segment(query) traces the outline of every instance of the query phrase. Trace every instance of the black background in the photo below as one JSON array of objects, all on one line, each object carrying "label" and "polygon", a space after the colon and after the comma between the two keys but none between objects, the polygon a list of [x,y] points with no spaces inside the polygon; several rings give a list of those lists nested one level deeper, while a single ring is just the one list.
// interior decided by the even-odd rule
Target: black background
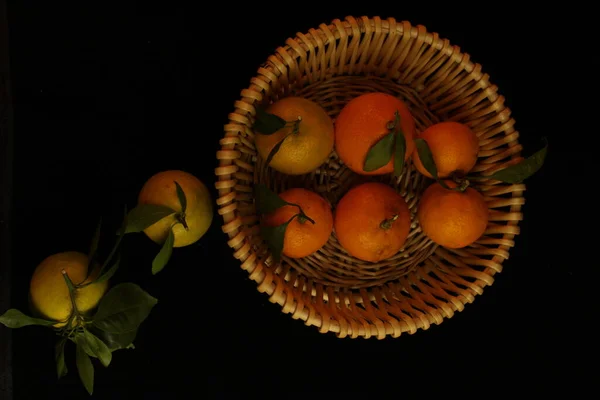
[{"label": "black background", "polygon": [[[228,394],[289,398],[302,394],[327,398],[362,393],[388,392],[395,397],[437,394],[489,395],[501,392],[576,393],[597,378],[597,343],[590,340],[597,311],[591,289],[598,264],[594,261],[595,199],[586,171],[594,171],[593,149],[598,131],[594,113],[598,93],[595,72],[600,67],[590,11],[583,6],[530,12],[503,4],[480,5],[412,6],[396,2],[378,8],[352,7],[341,1],[332,7],[319,3],[234,4],[222,2],[206,8],[144,7],[131,9],[101,5],[61,8],[14,1],[7,6],[14,121],[11,306],[26,309],[28,280],[35,266],[49,254],[70,249],[86,251],[99,217],[104,217],[106,232],[118,226],[124,205],[133,206],[140,186],[151,174],[164,169],[185,169],[202,179],[215,195],[216,151],[229,111],[262,62],[291,36],[345,15],[390,17],[426,26],[460,47],[490,75],[511,108],[527,152],[534,152],[544,135],[551,142],[546,166],[527,183],[525,216],[516,245],[496,282],[461,313],[431,329],[396,339],[337,339],[291,319],[258,292],[228,248],[218,213],[208,234],[196,245],[175,251],[171,264],[157,277],[150,276],[150,262],[157,248],[142,236],[127,237],[125,259],[117,279],[136,282],[160,301],[136,338],[136,350],[116,352],[108,370],[97,365],[94,398],[218,398]],[[12,331],[13,385],[14,399],[87,398],[76,372],[72,347],[67,352],[69,376],[57,381],[53,357],[54,336],[43,328],[30,327]],[[106,252],[112,244],[110,231],[101,243]]]}]

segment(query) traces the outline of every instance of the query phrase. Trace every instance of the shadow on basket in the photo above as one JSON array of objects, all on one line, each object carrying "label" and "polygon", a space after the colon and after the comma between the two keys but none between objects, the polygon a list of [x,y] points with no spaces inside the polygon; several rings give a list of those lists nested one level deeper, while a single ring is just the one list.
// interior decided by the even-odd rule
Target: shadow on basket
[{"label": "shadow on basket", "polygon": [[425,28],[392,19],[346,17],[290,39],[266,60],[234,106],[217,154],[217,204],[233,253],[259,289],[287,313],[324,333],[331,332],[340,337],[396,337],[438,324],[460,311],[495,280],[519,232],[525,187],[522,181],[542,167],[547,147],[524,159],[511,114],[498,90],[469,56]]}]

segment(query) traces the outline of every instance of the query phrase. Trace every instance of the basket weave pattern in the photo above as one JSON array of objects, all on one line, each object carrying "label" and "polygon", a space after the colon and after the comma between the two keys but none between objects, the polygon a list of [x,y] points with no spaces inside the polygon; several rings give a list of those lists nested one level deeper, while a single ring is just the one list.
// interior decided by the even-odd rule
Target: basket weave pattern
[{"label": "basket weave pattern", "polygon": [[[511,185],[488,179],[489,175],[518,161],[522,149],[508,108],[487,75],[457,47],[422,27],[391,19],[347,17],[289,39],[268,58],[234,106],[217,154],[218,211],[224,222],[222,229],[236,258],[260,291],[294,318],[316,327],[323,333],[332,332],[341,337],[396,337],[438,324],[460,311],[494,281],[494,275],[500,272],[518,233],[525,185]],[[358,176],[345,167],[334,152],[318,170],[304,176],[286,176],[266,167],[255,150],[252,127],[257,107],[291,95],[306,97],[317,102],[334,118],[350,99],[371,91],[388,92],[404,100],[415,117],[417,132],[442,119],[468,124],[480,138],[479,162],[471,172],[479,177],[470,184],[483,193],[490,210],[490,222],[484,235],[474,244],[464,249],[452,250],[437,246],[422,234],[416,217],[419,197],[427,182],[407,161],[402,176]],[[319,193],[333,205],[355,183],[375,180],[384,182],[395,188],[405,199],[411,211],[412,225],[406,245],[396,256],[379,263],[367,263],[349,256],[339,244],[334,233],[322,249],[311,256],[295,260],[284,257],[279,265],[272,264],[271,253],[259,234],[259,220],[254,206],[253,185],[261,181],[278,193],[290,187],[306,187]]]}]

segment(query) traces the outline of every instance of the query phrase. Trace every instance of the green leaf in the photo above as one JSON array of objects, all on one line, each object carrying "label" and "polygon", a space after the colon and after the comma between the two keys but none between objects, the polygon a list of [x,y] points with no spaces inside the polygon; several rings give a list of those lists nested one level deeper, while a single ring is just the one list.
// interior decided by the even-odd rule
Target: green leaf
[{"label": "green leaf", "polygon": [[400,128],[397,129],[395,140],[395,145],[394,168],[394,175],[398,178],[401,174],[403,169],[405,157],[406,149],[406,143],[405,139],[404,134]]},{"label": "green leaf", "polygon": [[433,156],[429,147],[426,141],[422,138],[418,138],[414,140],[418,153],[419,158],[421,162],[427,171],[432,175],[434,179],[438,180],[438,175],[437,168],[434,161]]},{"label": "green leaf", "polygon": [[92,353],[98,358],[104,367],[108,367],[112,360],[112,354],[107,345],[92,333],[85,329],[83,332],[84,339]]},{"label": "green leaf", "polygon": [[283,143],[287,138],[290,135],[286,135],[285,137],[278,142],[276,144],[270,152],[266,160],[266,165],[268,166],[271,162],[276,153],[278,152],[280,148]]},{"label": "green leaf", "polygon": [[122,334],[138,329],[139,325],[147,318],[153,307],[158,303],[157,299],[151,296],[137,285],[132,283],[122,283],[113,287],[102,299],[99,304],[97,313],[93,316],[93,325],[99,329],[109,333]]},{"label": "green leaf", "polygon": [[185,213],[187,206],[187,201],[186,196],[183,190],[177,181],[175,181],[177,195],[182,209],[181,212]]},{"label": "green leaf", "polygon": [[499,180],[510,184],[519,183],[536,173],[543,165],[546,157],[548,144],[547,139],[544,139],[544,147],[536,152],[535,153],[518,164],[510,166],[504,169],[500,170],[489,176],[490,179]]},{"label": "green leaf", "polygon": [[168,231],[168,235],[159,252],[155,257],[152,263],[152,274],[155,275],[163,269],[166,265],[170,259],[172,254],[174,242],[174,234],[172,228]]},{"label": "green leaf", "polygon": [[259,214],[268,214],[274,211],[279,208],[289,204],[278,196],[275,192],[271,191],[266,185],[262,184],[257,184],[255,187],[255,191],[256,207]]},{"label": "green leaf", "polygon": [[67,340],[66,338],[61,338],[57,343],[55,347],[55,357],[57,372],[58,379],[59,379],[67,375],[68,371],[65,361],[64,351]]},{"label": "green leaf", "polygon": [[119,334],[106,332],[96,328],[92,326],[91,331],[101,340],[105,343],[111,352],[122,349],[126,349],[131,348],[132,344],[135,339],[137,335],[137,329],[133,330],[123,333]]},{"label": "green leaf", "polygon": [[0,316],[0,322],[7,327],[12,329],[19,328],[32,325],[47,326],[55,325],[58,321],[52,321],[43,319],[35,318],[29,316],[16,309],[8,309],[4,314]]},{"label": "green leaf", "polygon": [[293,217],[285,223],[278,226],[273,227],[265,226],[261,226],[260,231],[263,238],[267,243],[272,252],[275,263],[280,261],[284,243],[284,237],[286,229],[288,225],[291,221]]},{"label": "green leaf", "polygon": [[372,172],[386,165],[390,160],[394,151],[395,134],[393,132],[387,134],[374,145],[369,150],[364,161],[363,170],[367,172]]},{"label": "green leaf", "polygon": [[282,128],[286,125],[286,121],[280,117],[276,115],[268,113],[259,106],[256,110],[256,118],[253,127],[253,129],[262,134],[266,135],[270,135],[276,132]]},{"label": "green leaf", "polygon": [[104,273],[97,278],[93,283],[99,283],[103,282],[112,278],[118,269],[120,264],[120,255],[115,262],[109,269],[109,270]]},{"label": "green leaf", "polygon": [[90,358],[84,349],[80,345],[76,345],[76,363],[80,379],[88,393],[91,395],[93,394],[94,380],[94,370],[93,365]]},{"label": "green leaf", "polygon": [[150,204],[141,204],[138,205],[128,213],[127,220],[127,225],[125,229],[125,233],[131,233],[140,232],[162,219],[176,212],[176,211],[166,206]]}]

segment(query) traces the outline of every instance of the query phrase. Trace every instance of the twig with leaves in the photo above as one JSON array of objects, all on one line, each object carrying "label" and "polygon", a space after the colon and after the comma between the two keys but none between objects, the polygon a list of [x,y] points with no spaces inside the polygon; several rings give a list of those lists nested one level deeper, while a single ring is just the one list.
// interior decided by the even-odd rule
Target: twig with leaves
[{"label": "twig with leaves", "polygon": [[394,120],[389,122],[386,127],[389,132],[373,145],[369,150],[364,161],[363,170],[367,172],[372,172],[388,164],[393,156],[394,158],[394,168],[393,175],[398,178],[401,174],[404,166],[406,147],[406,139],[400,123],[400,115],[398,110],[394,115]]},{"label": "twig with leaves", "polygon": [[254,130],[264,135],[271,135],[286,127],[292,128],[285,134],[283,138],[276,143],[269,153],[265,163],[266,167],[270,164],[273,158],[279,150],[286,139],[292,135],[298,135],[300,128],[300,124],[302,120],[300,115],[295,121],[286,121],[280,117],[274,114],[268,113],[262,108],[258,107],[256,111],[256,118],[253,127]]}]

